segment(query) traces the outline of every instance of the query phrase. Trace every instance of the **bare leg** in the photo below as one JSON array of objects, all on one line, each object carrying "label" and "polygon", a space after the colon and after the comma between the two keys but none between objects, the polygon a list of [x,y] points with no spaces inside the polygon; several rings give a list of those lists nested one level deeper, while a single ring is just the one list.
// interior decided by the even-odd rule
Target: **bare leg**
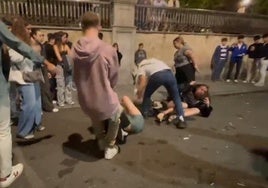
[{"label": "bare leg", "polygon": [[185,109],[185,117],[188,117],[198,115],[200,114],[200,110],[197,108],[189,108]]}]

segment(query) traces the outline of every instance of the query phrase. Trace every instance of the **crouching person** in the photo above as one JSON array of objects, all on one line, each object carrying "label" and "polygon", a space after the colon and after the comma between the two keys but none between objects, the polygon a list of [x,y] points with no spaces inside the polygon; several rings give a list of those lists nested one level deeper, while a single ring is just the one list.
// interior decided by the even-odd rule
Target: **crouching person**
[{"label": "crouching person", "polygon": [[169,95],[172,99],[174,101],[176,112],[177,117],[173,123],[179,128],[186,128],[187,126],[186,122],[184,119],[184,113],[177,85],[176,79],[171,70],[165,63],[157,59],[151,58],[153,59],[148,59],[144,60],[139,64],[137,73],[138,79],[138,88],[137,95],[138,99],[143,98],[142,109],[142,113],[145,118],[153,115],[150,108],[151,106],[151,96],[160,86],[164,86],[167,90]]},{"label": "crouching person", "polygon": [[[111,159],[119,152],[119,148],[115,143],[119,127],[121,114],[123,110],[120,104],[117,94],[114,90],[118,79],[118,75],[119,65],[116,52],[113,47],[107,44],[98,38],[98,34],[101,27],[99,18],[95,13],[89,12],[82,17],[81,25],[82,25],[83,36],[76,44],[73,49],[72,54],[74,61],[74,78],[78,93],[78,99],[81,107],[85,114],[87,114],[92,120],[94,132],[98,141],[100,150],[104,150],[105,159]],[[106,125],[107,127],[107,131],[105,131]]]}]

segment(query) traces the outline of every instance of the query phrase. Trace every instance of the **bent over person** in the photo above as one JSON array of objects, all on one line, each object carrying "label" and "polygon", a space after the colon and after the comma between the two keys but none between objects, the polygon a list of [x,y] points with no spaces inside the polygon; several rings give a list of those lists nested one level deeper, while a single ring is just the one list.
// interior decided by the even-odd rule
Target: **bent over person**
[{"label": "bent over person", "polygon": [[[91,12],[87,12],[82,18],[82,26],[83,36],[75,45],[72,54],[74,61],[74,78],[78,93],[78,97],[80,105],[85,114],[87,114],[92,120],[94,132],[98,141],[100,150],[104,150],[105,159],[112,159],[119,151],[119,147],[115,145],[115,142],[120,122],[120,116],[123,110],[120,104],[117,94],[113,89],[116,85],[118,78],[119,65],[116,50],[111,46],[107,44],[98,38],[99,29],[101,28],[99,19],[97,15]],[[107,132],[104,128],[108,125]]]},{"label": "bent over person", "polygon": [[138,69],[137,78],[138,76],[138,88],[137,95],[139,99],[142,98],[143,92],[144,92],[142,107],[142,112],[145,118],[152,115],[150,111],[151,101],[151,97],[154,92],[161,86],[163,86],[167,89],[168,93],[171,97],[175,104],[175,106],[177,117],[173,123],[179,128],[186,128],[187,125],[184,119],[184,112],[178,90],[176,79],[171,70],[165,63],[157,59],[151,58],[153,59],[148,59],[144,60],[139,64]]}]

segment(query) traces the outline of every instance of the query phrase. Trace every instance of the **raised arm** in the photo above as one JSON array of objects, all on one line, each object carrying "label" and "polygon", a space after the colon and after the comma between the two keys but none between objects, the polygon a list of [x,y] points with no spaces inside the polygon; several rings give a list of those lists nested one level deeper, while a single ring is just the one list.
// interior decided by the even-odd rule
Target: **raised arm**
[{"label": "raised arm", "polygon": [[6,25],[1,21],[0,22],[0,40],[8,46],[24,56],[30,58],[34,63],[39,64],[44,62],[44,58],[33,51],[33,49],[28,45],[21,41],[16,37],[8,30]]}]

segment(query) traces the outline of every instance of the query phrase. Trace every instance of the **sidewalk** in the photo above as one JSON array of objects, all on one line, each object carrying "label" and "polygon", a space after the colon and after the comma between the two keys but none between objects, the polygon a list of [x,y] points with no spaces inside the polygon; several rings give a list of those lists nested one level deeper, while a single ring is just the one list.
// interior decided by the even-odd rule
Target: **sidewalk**
[{"label": "sidewalk", "polygon": [[[205,79],[201,80],[197,83],[204,83],[210,86],[210,92],[211,96],[215,96],[234,95],[245,94],[249,93],[268,92],[268,84],[267,84],[263,87],[256,87],[252,84],[246,84],[241,81],[238,84],[234,83],[227,83],[223,81],[221,82],[213,82],[209,80]],[[132,98],[134,97],[134,86],[132,85],[118,85],[115,90],[116,90],[120,98],[125,95],[126,95]],[[160,100],[166,97],[167,95],[165,88],[162,87],[158,89],[153,96],[154,99],[160,99]],[[69,106],[68,105],[64,108],[76,107],[80,107],[79,106],[77,99],[77,93],[73,91],[74,102],[75,100],[75,105]]]}]

